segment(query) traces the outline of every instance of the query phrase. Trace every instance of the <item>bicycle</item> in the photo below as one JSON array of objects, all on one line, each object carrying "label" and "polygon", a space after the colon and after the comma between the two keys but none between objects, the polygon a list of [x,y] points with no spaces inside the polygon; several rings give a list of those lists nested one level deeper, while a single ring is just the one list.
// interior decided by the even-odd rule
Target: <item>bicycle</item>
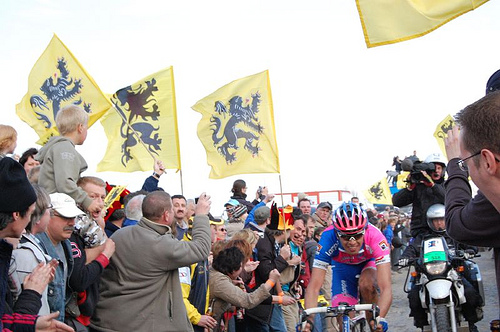
[{"label": "bicycle", "polygon": [[[348,305],[345,303],[340,303],[337,307],[317,307],[306,309],[302,312],[301,321],[297,326],[297,332],[302,331],[308,323],[311,327],[311,331],[314,331],[314,325],[312,321],[308,320],[310,314],[325,313],[331,317],[336,317],[342,314],[342,320],[343,332],[370,332],[371,330],[368,322],[366,318],[366,311],[370,311],[372,314],[372,320],[376,322],[378,316],[380,311],[376,304],[364,304]],[[352,312],[361,312],[352,319],[349,314]]]}]

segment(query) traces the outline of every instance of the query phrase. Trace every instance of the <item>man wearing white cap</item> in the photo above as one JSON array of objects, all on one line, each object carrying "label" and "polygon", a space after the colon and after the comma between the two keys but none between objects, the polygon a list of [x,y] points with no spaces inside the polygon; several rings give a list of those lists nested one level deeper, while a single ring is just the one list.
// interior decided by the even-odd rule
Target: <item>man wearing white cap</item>
[{"label": "man wearing white cap", "polygon": [[54,279],[48,286],[48,299],[51,312],[59,311],[58,321],[64,322],[66,301],[70,299],[66,295],[66,285],[72,272],[73,264],[73,257],[69,238],[71,237],[75,224],[75,217],[85,213],[77,207],[74,199],[67,195],[62,193],[54,193],[50,195],[52,207],[50,211],[51,218],[46,232],[35,235],[40,241],[44,252],[59,262]]}]

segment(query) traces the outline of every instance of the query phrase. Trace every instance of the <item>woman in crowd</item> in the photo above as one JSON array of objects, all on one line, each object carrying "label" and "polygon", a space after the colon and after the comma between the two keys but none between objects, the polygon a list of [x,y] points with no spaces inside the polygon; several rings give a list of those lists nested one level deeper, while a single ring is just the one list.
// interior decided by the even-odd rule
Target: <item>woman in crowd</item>
[{"label": "woman in crowd", "polygon": [[[35,204],[35,209],[31,217],[30,223],[25,227],[26,233],[22,235],[18,248],[13,251],[12,256],[11,268],[14,270],[11,276],[12,289],[15,301],[22,290],[22,284],[27,276],[31,274],[34,269],[41,263],[45,264],[51,262],[52,258],[45,254],[39,245],[35,235],[46,231],[50,218],[50,198],[47,191],[34,183],[33,187],[36,193],[37,197]],[[47,291],[47,287],[43,290],[41,299],[42,305],[38,314],[41,315],[46,315],[50,313],[50,309],[48,304]],[[55,261],[51,264],[58,265]]]},{"label": "woman in crowd", "polygon": [[243,308],[248,309],[256,306],[265,300],[271,298],[270,291],[279,279],[280,273],[275,269],[270,272],[268,280],[253,292],[247,293],[243,283],[239,277],[243,269],[243,265],[245,261],[245,256],[239,248],[235,247],[227,247],[218,254],[214,259],[212,266],[209,283],[210,293],[210,310],[212,310],[213,316],[218,321],[218,329],[225,323],[222,320],[224,313],[233,305],[239,308]]}]

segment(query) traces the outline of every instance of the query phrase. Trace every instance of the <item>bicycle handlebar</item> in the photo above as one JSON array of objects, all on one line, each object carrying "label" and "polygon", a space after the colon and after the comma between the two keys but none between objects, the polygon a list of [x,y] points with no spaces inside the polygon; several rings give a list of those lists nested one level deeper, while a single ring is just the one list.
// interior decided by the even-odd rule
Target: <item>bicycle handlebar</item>
[{"label": "bicycle handlebar", "polygon": [[351,311],[374,311],[377,316],[379,311],[377,306],[373,304],[366,304],[346,305],[340,304],[335,307],[317,307],[305,309],[303,313],[304,318],[312,314],[321,313],[328,313],[343,314],[347,313]]}]

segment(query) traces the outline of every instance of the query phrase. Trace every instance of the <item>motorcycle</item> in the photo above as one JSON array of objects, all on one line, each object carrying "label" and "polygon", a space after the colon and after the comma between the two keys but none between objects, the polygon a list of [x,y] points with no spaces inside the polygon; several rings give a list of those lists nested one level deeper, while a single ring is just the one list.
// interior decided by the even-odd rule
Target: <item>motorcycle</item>
[{"label": "motorcycle", "polygon": [[[476,313],[481,320],[482,316],[482,308],[484,304],[484,292],[482,278],[478,265],[470,259],[474,257],[480,257],[472,250],[460,250],[456,248],[449,248],[444,237],[433,235],[423,239],[419,258],[412,259],[408,263],[413,266],[414,272],[409,268],[404,288],[405,292],[409,293],[414,287],[419,287],[419,297],[422,308],[426,311],[430,322],[432,332],[457,332],[458,328],[465,321],[462,312],[462,305],[466,302],[464,282],[470,283],[481,297],[481,305],[476,308]],[[472,331],[478,331],[473,324],[468,330]]]}]

